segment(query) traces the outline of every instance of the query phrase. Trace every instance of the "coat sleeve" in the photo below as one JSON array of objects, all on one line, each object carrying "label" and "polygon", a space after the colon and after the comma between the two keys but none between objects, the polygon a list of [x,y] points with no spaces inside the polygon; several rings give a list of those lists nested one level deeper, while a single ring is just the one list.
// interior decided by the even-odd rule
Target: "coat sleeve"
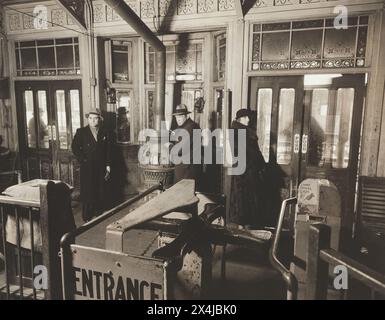
[{"label": "coat sleeve", "polygon": [[81,139],[81,134],[80,129],[77,129],[77,130],[73,139],[71,148],[73,153],[79,162],[82,163],[85,158],[85,157],[82,146]]},{"label": "coat sleeve", "polygon": [[106,136],[107,140],[106,153],[106,166],[111,166],[111,162],[112,146],[112,136],[110,132],[107,132]]}]

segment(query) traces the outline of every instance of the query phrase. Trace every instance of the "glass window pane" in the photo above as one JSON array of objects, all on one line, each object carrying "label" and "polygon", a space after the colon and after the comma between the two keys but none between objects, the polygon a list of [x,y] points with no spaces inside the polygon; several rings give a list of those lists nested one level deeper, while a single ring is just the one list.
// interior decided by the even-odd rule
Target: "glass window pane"
[{"label": "glass window pane", "polygon": [[226,64],[226,48],[227,47],[223,46],[219,49],[219,79],[224,79]]},{"label": "glass window pane", "polygon": [[280,61],[289,59],[289,54],[290,32],[280,32],[276,33],[269,33],[263,34],[262,43],[262,61]]},{"label": "glass window pane", "polygon": [[70,89],[70,94],[71,112],[72,132],[73,137],[75,134],[77,129],[81,127],[80,105],[80,101],[79,90],[75,89],[71,90]]},{"label": "glass window pane", "polygon": [[73,69],[74,67],[73,48],[72,46],[59,46],[56,48],[57,56],[57,67],[60,68],[69,69]]},{"label": "glass window pane", "polygon": [[38,90],[38,104],[39,118],[38,120],[39,130],[38,134],[39,138],[39,147],[44,149],[48,149],[49,147],[49,130],[47,126],[48,122],[47,100],[47,95],[46,91],[42,90]]},{"label": "glass window pane", "polygon": [[36,125],[34,115],[34,109],[33,92],[30,90],[28,90],[24,92],[24,103],[26,116],[27,128],[27,135],[28,147],[32,148],[36,148],[36,140],[37,142],[36,135]]},{"label": "glass window pane", "polygon": [[120,143],[126,143],[130,142],[130,115],[131,99],[129,91],[118,91],[117,94],[117,141]]},{"label": "glass window pane", "polygon": [[127,81],[129,80],[129,76],[128,71],[129,73],[128,66],[128,52],[113,52],[113,77],[114,81]]},{"label": "glass window pane", "polygon": [[357,28],[350,28],[346,30],[342,29],[341,30],[335,29],[330,29],[326,30],[325,35],[324,58],[352,58],[355,56],[356,40]]},{"label": "glass window pane", "polygon": [[197,49],[201,46],[197,46],[196,57],[196,70],[195,72],[197,73],[196,80],[201,80],[202,78],[202,51],[201,49]]},{"label": "glass window pane", "polygon": [[314,89],[312,93],[311,115],[310,124],[310,131],[308,149],[308,163],[313,166],[318,166],[323,167],[325,160],[326,133],[325,135],[328,116],[329,102],[329,89]]},{"label": "glass window pane", "polygon": [[350,154],[350,146],[351,132],[354,98],[355,90],[352,88],[340,88],[337,92],[337,100],[334,131],[333,140],[333,149],[332,164],[333,168],[347,168],[349,164]]},{"label": "glass window pane", "polygon": [[258,96],[257,119],[257,135],[259,139],[259,146],[262,153],[266,162],[269,162],[270,144],[271,119],[272,113],[271,115],[272,107],[272,89],[268,88],[258,89]]},{"label": "glass window pane", "polygon": [[[40,70],[43,69],[55,69],[55,62],[54,51],[54,47],[45,47],[41,48],[38,48],[39,62],[39,66]],[[41,74],[44,75],[46,74]]]},{"label": "glass window pane", "polygon": [[16,55],[16,69],[19,70],[20,70],[21,66],[20,65],[20,53],[19,49],[16,49],[15,53]]},{"label": "glass window pane", "polygon": [[35,48],[31,49],[23,49],[21,50],[22,68],[25,69],[37,69],[37,65],[36,52]]},{"label": "glass window pane", "polygon": [[130,46],[126,43],[126,44],[122,42],[116,41],[114,41],[112,47],[112,59],[113,77],[114,81],[129,81],[129,50]]},{"label": "glass window pane", "polygon": [[71,44],[73,42],[73,38],[65,38],[61,39],[56,39],[56,43],[57,45],[64,44]]},{"label": "glass window pane", "polygon": [[310,30],[308,31],[299,31],[293,32],[292,40],[291,57],[292,60],[304,60],[321,59],[321,51],[323,30]]},{"label": "glass window pane", "polygon": [[79,51],[79,46],[77,45],[74,46],[75,52],[75,66],[76,68],[80,68],[80,64]]},{"label": "glass window pane", "polygon": [[66,115],[65,100],[65,91],[63,90],[56,90],[56,98],[57,118],[57,122],[59,138],[59,148],[62,149],[68,149],[67,127]]},{"label": "glass window pane", "polygon": [[54,41],[52,40],[38,40],[37,42],[37,46],[52,46],[54,45]]},{"label": "glass window pane", "polygon": [[215,73],[216,79],[214,80],[223,80],[225,76],[226,60],[226,40],[225,35],[218,35],[216,39],[216,53],[215,57],[216,61],[215,63],[216,69],[216,75]]},{"label": "glass window pane", "polygon": [[176,79],[179,80],[191,81],[196,80],[202,80],[202,44],[197,44],[186,45],[184,44],[180,44],[177,46],[176,59],[176,72],[177,74]]},{"label": "glass window pane", "polygon": [[147,83],[156,81],[155,80],[155,54],[151,46],[146,46],[146,67],[145,65],[146,73],[146,81]]},{"label": "glass window pane", "polygon": [[280,89],[279,111],[278,126],[277,149],[277,164],[290,164],[292,159],[293,128],[294,113],[295,99],[295,89],[291,88]]},{"label": "glass window pane", "polygon": [[36,44],[35,41],[23,41],[25,42],[20,42],[20,47],[35,47]]},{"label": "glass window pane", "polygon": [[166,72],[167,76],[166,80],[172,81],[175,80],[175,51],[173,46],[169,46],[167,47],[166,48]]}]

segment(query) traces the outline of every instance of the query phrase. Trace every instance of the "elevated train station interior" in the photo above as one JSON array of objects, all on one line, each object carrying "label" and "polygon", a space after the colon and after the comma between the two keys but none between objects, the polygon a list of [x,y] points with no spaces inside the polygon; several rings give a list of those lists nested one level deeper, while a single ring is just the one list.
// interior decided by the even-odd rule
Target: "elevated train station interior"
[{"label": "elevated train station interior", "polygon": [[[351,300],[360,299],[384,300],[385,293],[385,1],[378,0],[10,0],[0,1],[0,299],[89,299],[93,300],[192,299],[302,300],[309,299]],[[240,109],[249,109],[251,126],[266,166],[263,179],[264,207],[247,209],[249,214],[263,217],[263,223],[255,228],[232,221],[235,199],[245,194],[234,194],[234,178],[230,173],[234,165],[228,162],[230,131]],[[81,166],[71,147],[77,130],[87,125],[87,116],[99,108],[111,143],[110,174],[103,194],[108,198],[107,206],[87,223],[82,217]],[[202,150],[214,146],[222,152],[212,157],[217,162],[201,164],[199,179],[186,178],[176,182],[177,166],[162,162],[163,153],[171,131],[178,126],[175,115],[178,105],[186,105],[188,115],[203,131]],[[50,288],[34,286],[36,266],[43,266],[49,278]],[[144,134],[150,128],[158,137]]]}]

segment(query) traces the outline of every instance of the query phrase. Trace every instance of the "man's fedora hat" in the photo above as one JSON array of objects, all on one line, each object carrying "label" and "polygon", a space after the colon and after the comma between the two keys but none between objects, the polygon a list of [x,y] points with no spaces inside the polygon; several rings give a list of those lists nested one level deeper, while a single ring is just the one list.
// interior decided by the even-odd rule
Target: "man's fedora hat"
[{"label": "man's fedora hat", "polygon": [[188,111],[187,106],[184,104],[180,104],[176,106],[176,110],[175,111],[172,115],[174,116],[181,115],[186,115],[191,113],[192,112]]},{"label": "man's fedora hat", "polygon": [[86,114],[86,118],[88,118],[90,114],[91,115],[95,115],[99,116],[100,119],[103,120],[103,118],[101,114],[101,112],[99,108],[93,108]]}]

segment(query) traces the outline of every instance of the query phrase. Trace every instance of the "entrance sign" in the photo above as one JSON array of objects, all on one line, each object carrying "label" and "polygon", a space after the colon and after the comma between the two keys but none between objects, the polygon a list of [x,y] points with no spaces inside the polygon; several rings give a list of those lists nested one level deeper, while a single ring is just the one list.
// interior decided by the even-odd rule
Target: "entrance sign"
[{"label": "entrance sign", "polygon": [[144,257],[132,256],[123,253],[115,252],[94,248],[75,245],[71,245],[72,257],[72,276],[74,288],[73,289],[74,299],[81,300],[162,300],[166,298],[165,290],[166,278],[166,267],[162,260]]}]

